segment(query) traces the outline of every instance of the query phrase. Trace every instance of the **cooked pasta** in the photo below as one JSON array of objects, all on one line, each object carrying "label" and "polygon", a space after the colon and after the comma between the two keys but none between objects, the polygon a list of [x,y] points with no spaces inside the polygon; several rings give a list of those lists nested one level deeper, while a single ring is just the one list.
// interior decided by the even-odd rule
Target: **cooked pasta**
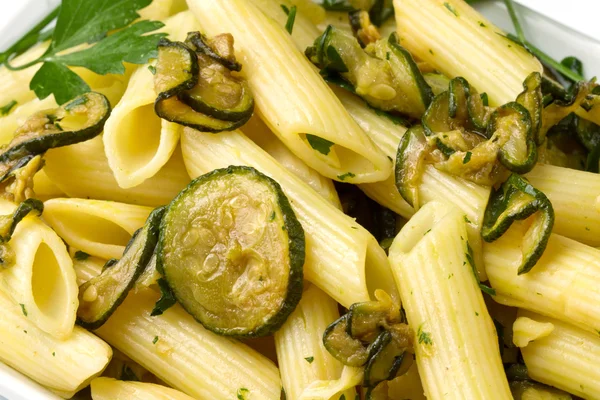
[{"label": "cooked pasta", "polygon": [[38,384],[21,395],[101,400],[139,399],[290,400],[509,400],[599,398],[600,277],[600,84],[583,76],[589,68],[574,57],[556,61],[536,47],[530,29],[523,30],[514,0],[504,0],[517,35],[506,34],[478,13],[475,0],[66,0],[0,56],[0,309],[0,396],[12,396],[33,381]]}]

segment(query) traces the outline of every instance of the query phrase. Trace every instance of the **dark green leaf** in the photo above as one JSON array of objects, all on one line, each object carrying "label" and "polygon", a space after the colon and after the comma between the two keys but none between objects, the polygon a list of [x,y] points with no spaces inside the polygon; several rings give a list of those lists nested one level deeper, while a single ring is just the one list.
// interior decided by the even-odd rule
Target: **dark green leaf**
[{"label": "dark green leaf", "polygon": [[14,106],[17,105],[17,101],[13,100],[12,100],[4,106],[0,107],[0,116],[3,116],[8,115]]},{"label": "dark green leaf", "polygon": [[90,87],[75,73],[69,70],[66,66],[53,62],[45,62],[39,70],[35,74],[30,83],[30,89],[34,91],[39,99],[43,99],[54,93],[56,102],[60,105],[80,95],[90,91]]},{"label": "dark green leaf", "polygon": [[95,40],[110,31],[124,27],[139,17],[137,11],[149,5],[153,0],[63,0],[53,37],[48,53],[56,53],[83,43],[88,43]]},{"label": "dark green leaf", "polygon": [[286,23],[285,28],[289,34],[292,34],[293,28],[295,21],[297,11],[297,7],[294,5],[290,9],[286,11],[287,7],[283,6],[281,7],[285,7],[284,10],[288,16],[287,22]]},{"label": "dark green leaf", "polygon": [[160,278],[157,282],[159,287],[161,291],[161,295],[160,299],[156,302],[155,306],[151,313],[151,316],[155,316],[162,315],[167,309],[171,307],[176,303],[176,299],[172,291],[167,282],[164,278]]},{"label": "dark green leaf", "polygon": [[331,147],[334,143],[315,135],[306,134],[306,138],[311,147],[315,150],[325,155],[329,154]]},{"label": "dark green leaf", "polygon": [[76,251],[74,255],[74,257],[76,260],[83,261],[90,257],[90,255],[89,254],[82,251]]},{"label": "dark green leaf", "polygon": [[369,11],[369,16],[372,23],[377,26],[381,26],[386,20],[394,15],[394,11],[393,4],[391,0],[376,0],[375,2]]},{"label": "dark green leaf", "polygon": [[584,76],[583,64],[578,58],[571,56],[563,59],[560,64],[567,68],[569,70],[582,77]]},{"label": "dark green leaf", "polygon": [[164,26],[160,21],[140,21],[103,39],[90,48],[77,52],[61,55],[52,55],[44,59],[68,65],[84,67],[102,75],[109,74],[122,74],[126,71],[123,62],[127,62],[135,64],[144,64],[151,58],[155,58],[157,54],[157,46],[159,39],[167,34],[156,34],[141,36]]}]

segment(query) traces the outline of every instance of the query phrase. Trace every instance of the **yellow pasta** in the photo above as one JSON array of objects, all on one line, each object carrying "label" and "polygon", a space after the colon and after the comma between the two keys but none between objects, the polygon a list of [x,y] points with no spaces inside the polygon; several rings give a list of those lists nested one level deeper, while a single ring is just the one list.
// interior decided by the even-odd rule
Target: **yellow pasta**
[{"label": "yellow pasta", "polygon": [[[229,32],[235,36],[238,57],[244,66],[244,73],[253,92],[258,113],[276,135],[301,159],[324,176],[353,183],[371,182],[386,179],[391,173],[391,164],[352,119],[307,59],[295,47],[287,32],[246,0],[211,1],[193,0],[188,5],[199,21],[204,31],[212,35]],[[335,143],[326,150],[319,151],[310,146],[307,134]]]},{"label": "yellow pasta", "polygon": [[116,380],[112,378],[95,378],[91,383],[92,400],[194,400],[193,398],[181,392],[164,386],[147,383]]}]

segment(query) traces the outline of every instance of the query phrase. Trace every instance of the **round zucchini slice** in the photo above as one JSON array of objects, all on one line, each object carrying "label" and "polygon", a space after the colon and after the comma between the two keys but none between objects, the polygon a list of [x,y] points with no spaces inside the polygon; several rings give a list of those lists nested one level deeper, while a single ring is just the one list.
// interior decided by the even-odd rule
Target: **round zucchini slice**
[{"label": "round zucchini slice", "polygon": [[269,335],[279,328],[298,304],[302,293],[305,250],[304,232],[279,184],[253,168],[241,166],[231,166],[224,169],[218,169],[195,179],[170,203],[161,224],[157,255],[157,269],[162,273],[179,303],[196,319],[209,330],[221,335],[241,337],[253,337]]}]

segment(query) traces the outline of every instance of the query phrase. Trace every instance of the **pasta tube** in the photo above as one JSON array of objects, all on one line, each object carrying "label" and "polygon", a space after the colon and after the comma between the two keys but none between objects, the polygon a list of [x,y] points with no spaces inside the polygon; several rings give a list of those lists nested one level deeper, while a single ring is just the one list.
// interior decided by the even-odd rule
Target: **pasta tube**
[{"label": "pasta tube", "polygon": [[[109,165],[119,186],[123,188],[130,188],[139,185],[156,174],[170,159],[176,147],[180,136],[181,126],[159,118],[154,111],[154,102],[157,96],[154,90],[153,75],[146,65],[142,65],[134,72],[130,80],[125,93],[122,98],[113,110],[105,125],[103,138],[106,155]],[[168,19],[163,29],[174,39],[183,40],[187,32],[197,30],[195,18],[190,12],[182,12]]]},{"label": "pasta tube", "polygon": [[44,211],[43,216],[45,220],[68,244],[89,254],[107,259],[121,257],[126,245],[134,232],[141,227],[152,210],[150,207],[146,207],[113,202],[94,200],[67,198],[50,199],[44,203]]},{"label": "pasta tube", "polygon": [[138,12],[140,19],[145,20],[162,20],[174,14],[184,11],[187,7],[184,0],[153,0],[151,4]]},{"label": "pasta tube", "polygon": [[57,186],[52,182],[43,169],[35,173],[33,180],[33,188],[35,195],[35,197],[43,200],[47,200],[51,198],[61,197],[65,197],[65,193]]},{"label": "pasta tube", "polygon": [[111,347],[89,332],[79,327],[75,327],[71,335],[63,340],[59,340],[39,329],[30,318],[23,315],[21,307],[13,301],[0,289],[0,306],[2,310],[2,318],[0,318],[0,360],[20,372],[53,391],[68,393],[77,391],[87,385],[89,381],[100,374],[110,361],[112,354]]},{"label": "pasta tube", "polygon": [[190,179],[185,169],[179,148],[177,148],[171,158],[158,173],[140,185],[129,189],[123,189],[117,183],[105,157],[103,142],[101,137],[97,137],[91,140],[74,145],[50,150],[45,155],[45,165],[43,170],[54,184],[70,197],[117,201],[126,203],[150,206],[160,206],[168,203],[188,184]]},{"label": "pasta tube", "polygon": [[426,61],[448,77],[462,76],[480,92],[486,92],[491,106],[498,106],[514,100],[523,89],[523,82],[528,75],[535,71],[542,73],[542,67],[538,60],[523,48],[505,37],[505,33],[486,19],[463,0],[452,0],[445,2],[434,0],[393,0],[400,44],[422,61]]},{"label": "pasta tube", "polygon": [[91,383],[92,400],[194,400],[193,398],[183,393],[171,388],[155,384],[130,381],[122,381],[111,378],[106,378],[103,377],[94,379]]},{"label": "pasta tube", "polygon": [[215,1],[189,0],[188,5],[208,34],[215,35],[224,32],[232,33],[236,41],[237,54],[253,94],[258,113],[271,129],[288,148],[301,159],[324,176],[353,183],[369,182],[383,180],[391,174],[391,163],[379,150],[351,118],[312,65],[296,47],[283,27],[267,17],[247,0],[221,0]]},{"label": "pasta tube", "polygon": [[[46,333],[59,339],[65,339],[72,334],[78,305],[78,288],[71,260],[64,244],[59,236],[36,216],[30,215],[23,219],[17,226],[8,244],[14,253],[14,264],[0,271],[0,286],[4,292],[12,297],[14,303],[20,305],[22,312],[30,322]],[[5,215],[11,214],[16,207],[11,202],[4,201],[0,202],[0,214]]]},{"label": "pasta tube", "polygon": [[288,149],[270,130],[259,118],[254,117],[242,128],[243,132],[284,167],[295,175],[307,184],[324,198],[338,209],[342,208],[338,194],[331,180],[322,176],[316,171],[308,166]]},{"label": "pasta tube", "polygon": [[304,277],[327,293],[337,301],[347,307],[356,302],[367,301],[374,290],[381,287],[393,296],[396,291],[385,253],[372,235],[350,218],[327,202],[307,185],[282,166],[239,131],[225,132],[216,135],[200,132],[185,127],[182,137],[182,150],[187,168],[190,174],[195,177],[219,168],[235,165],[246,165],[251,166],[274,179],[279,183],[290,200],[293,209],[305,232],[306,250],[306,259],[304,269]]},{"label": "pasta tube", "polygon": [[502,304],[522,308],[565,321],[586,330],[596,333],[600,330],[600,290],[596,283],[600,278],[600,250],[585,245],[568,238],[554,234],[551,235],[543,255],[528,274],[518,275],[517,271],[521,262],[521,242],[527,226],[525,222],[514,223],[504,235],[494,242],[484,244],[484,260],[489,280],[496,293],[493,299]]},{"label": "pasta tube", "polygon": [[281,385],[278,369],[271,361],[244,344],[226,337],[219,336],[207,330],[177,304],[158,316],[149,316],[159,296],[150,289],[136,293],[131,293],[104,325],[96,331],[100,337],[171,386],[193,397],[203,399],[235,399],[237,395],[249,399],[280,399]]},{"label": "pasta tube", "polygon": [[595,399],[600,398],[600,381],[597,376],[598,366],[600,359],[600,339],[597,332],[587,332],[560,321],[523,310],[519,310],[517,322],[522,318],[527,318],[533,321],[529,326],[533,335],[538,328],[535,323],[547,326],[551,324],[553,328],[547,336],[538,338],[520,349],[530,377],[535,380],[561,389],[585,399]]},{"label": "pasta tube", "polygon": [[[301,301],[282,327],[275,334],[275,342],[283,386],[287,398],[298,399],[302,393],[311,383],[321,380],[337,380],[341,375],[343,367],[342,363],[332,357],[324,347],[322,339],[323,333],[327,327],[339,317],[338,307],[336,302],[314,285],[311,285],[303,294]],[[348,390],[345,394],[347,399],[353,399],[355,394]]]},{"label": "pasta tube", "polygon": [[593,173],[549,165],[538,164],[526,177],[535,188],[543,192],[551,201],[555,214],[553,232],[576,240],[592,246],[600,246],[600,175]]},{"label": "pasta tube", "polygon": [[498,349],[498,343],[494,325],[490,317],[467,257],[466,225],[463,212],[453,206],[438,202],[429,202],[403,227],[390,248],[390,259],[409,323],[415,332],[415,347],[417,364],[427,398],[484,399],[512,399]]}]

